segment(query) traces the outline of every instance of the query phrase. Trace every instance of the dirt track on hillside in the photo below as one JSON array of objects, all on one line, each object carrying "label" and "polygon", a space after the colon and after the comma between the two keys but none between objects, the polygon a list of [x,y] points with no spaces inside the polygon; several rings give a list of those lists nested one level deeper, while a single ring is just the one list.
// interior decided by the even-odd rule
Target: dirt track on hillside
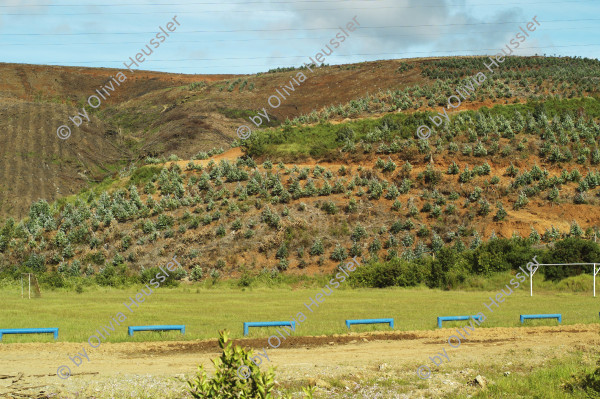
[{"label": "dirt track on hillside", "polygon": [[[416,381],[416,367],[423,364],[433,366],[428,358],[445,348],[451,362],[432,369],[434,375],[429,382],[432,396],[441,395],[444,387],[437,387],[442,380],[452,380],[457,372],[478,375],[477,364],[492,364],[513,373],[530,372],[552,358],[560,358],[574,351],[594,352],[600,344],[600,325],[574,325],[550,327],[496,328],[476,328],[469,339],[453,350],[446,341],[456,331],[449,328],[431,331],[405,331],[309,337],[292,337],[285,340],[279,349],[268,348],[266,339],[245,339],[236,341],[245,346],[260,348],[266,347],[272,365],[277,366],[278,381],[305,381],[311,378],[317,379],[401,376]],[[118,376],[149,375],[160,377],[174,377],[194,373],[199,363],[212,370],[211,360],[219,355],[216,340],[197,341],[102,344],[98,349],[92,349],[85,343],[85,348],[90,360],[76,368],[67,357],[84,348],[84,343],[52,343],[10,344],[0,346],[0,395],[15,392],[26,393],[32,397],[48,397],[41,392],[74,392],[89,383],[109,382]],[[67,380],[61,380],[55,375],[59,365],[70,365],[73,375]]]}]

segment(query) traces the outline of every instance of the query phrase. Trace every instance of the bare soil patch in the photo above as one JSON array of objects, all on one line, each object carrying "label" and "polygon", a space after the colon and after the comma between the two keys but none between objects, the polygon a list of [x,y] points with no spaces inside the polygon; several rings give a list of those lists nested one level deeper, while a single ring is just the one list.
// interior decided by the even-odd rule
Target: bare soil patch
[{"label": "bare soil patch", "polygon": [[[579,324],[553,327],[492,328],[478,328],[456,349],[449,348],[446,341],[455,331],[449,328],[426,331],[402,331],[361,334],[351,333],[345,335],[287,338],[277,350],[268,347],[266,339],[243,339],[235,341],[241,345],[256,348],[267,348],[272,365],[277,366],[278,381],[305,381],[310,378],[345,380],[350,375],[362,378],[399,376],[416,381],[416,367],[423,364],[432,366],[429,357],[446,348],[450,361],[432,369],[434,376],[428,381],[431,397],[443,395],[442,380],[454,380],[458,371],[478,374],[478,364],[495,365],[510,372],[520,372],[540,367],[551,358],[559,358],[575,351],[594,351],[600,343],[600,326]],[[158,377],[180,377],[194,373],[199,363],[212,370],[210,359],[217,357],[219,353],[216,340],[188,342],[105,343],[95,350],[84,344],[91,361],[84,360],[83,366],[75,367],[67,357],[83,349],[84,343],[49,343],[13,344],[0,346],[0,394],[28,393],[37,397],[51,391],[73,392],[89,383],[107,382],[121,376],[151,375]],[[64,364],[72,368],[73,375],[67,380],[61,380],[54,374],[57,367]]]}]

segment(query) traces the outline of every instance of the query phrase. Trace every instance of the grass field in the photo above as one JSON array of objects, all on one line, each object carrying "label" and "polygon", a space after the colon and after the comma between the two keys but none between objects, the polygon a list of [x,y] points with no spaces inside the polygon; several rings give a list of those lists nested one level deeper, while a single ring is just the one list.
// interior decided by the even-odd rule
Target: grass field
[{"label": "grass field", "polygon": [[[488,319],[480,327],[520,327],[519,314],[562,313],[562,324],[597,323],[599,318],[596,304],[599,299],[593,298],[591,289],[577,293],[534,289],[534,296],[530,298],[528,286],[520,287],[490,312],[484,305],[492,303],[489,297],[495,297],[499,290],[471,291],[443,291],[424,288],[400,289],[336,289],[311,313],[305,306],[320,291],[320,286],[312,288],[262,288],[240,289],[221,286],[214,288],[183,287],[175,288],[159,288],[131,312],[122,304],[138,293],[142,287],[123,289],[92,288],[81,294],[65,291],[44,291],[41,299],[21,299],[20,287],[5,287],[0,292],[0,301],[4,306],[0,321],[0,328],[59,327],[59,341],[84,342],[97,330],[109,324],[119,311],[128,318],[119,326],[113,322],[115,329],[105,341],[112,342],[135,341],[187,340],[216,338],[218,329],[229,329],[233,338],[243,336],[243,321],[291,320],[301,311],[307,319],[298,325],[295,335],[326,335],[346,333],[345,320],[359,318],[395,318],[395,330],[420,330],[437,328],[437,316],[475,314],[482,311]],[[186,333],[183,337],[179,332],[141,332],[130,338],[127,334],[127,325],[186,324]],[[52,335],[5,335],[2,342],[53,342]],[[275,332],[274,328],[250,328],[250,337],[267,337]],[[352,331],[368,331],[389,329],[384,325],[352,326]],[[527,320],[526,325],[557,325],[556,320]],[[462,326],[464,322],[445,322],[443,327]]]},{"label": "grass field", "polygon": [[[306,352],[291,348],[277,352],[278,376],[284,382],[282,390],[297,393],[308,377],[318,376],[334,387],[314,397],[348,398],[347,386],[352,387],[355,397],[369,397],[374,391],[391,398],[403,393],[412,397],[434,397],[457,398],[472,395],[477,398],[507,397],[584,398],[588,395],[578,387],[569,393],[564,384],[574,381],[572,375],[582,376],[593,371],[597,356],[588,333],[577,337],[588,341],[580,346],[574,344],[573,331],[554,336],[555,332],[529,329],[520,334],[512,330],[479,330],[488,327],[520,327],[519,315],[527,313],[562,313],[563,324],[598,323],[597,299],[592,296],[591,276],[580,276],[569,292],[563,283],[535,282],[534,296],[530,298],[528,284],[521,286],[491,313],[485,306],[511,276],[500,274],[484,279],[476,279],[467,283],[463,290],[443,291],[424,288],[358,289],[338,288],[312,313],[304,306],[325,284],[315,278],[298,289],[284,284],[274,287],[236,288],[233,282],[220,282],[212,288],[205,284],[157,289],[131,313],[123,304],[143,288],[113,289],[89,287],[81,294],[65,290],[43,290],[41,299],[21,299],[20,287],[12,285],[0,289],[0,300],[4,307],[0,320],[0,328],[35,327],[60,327],[59,341],[83,343],[122,311],[128,318],[105,340],[109,342],[131,342],[185,340],[216,338],[219,329],[229,329],[233,338],[243,337],[243,321],[289,320],[299,312],[303,312],[307,319],[299,324],[294,336],[347,334],[344,319],[391,317],[395,319],[395,330],[437,330],[437,316],[484,313],[487,318],[477,330],[477,340],[455,350],[446,345],[451,361],[434,370],[434,379],[420,380],[414,371],[419,364],[430,364],[427,358],[443,348],[434,337],[406,340],[370,340],[367,351],[351,344],[315,347]],[[90,392],[106,391],[105,397],[125,397],[137,386],[138,376],[113,376],[104,367],[125,355],[146,372],[153,369],[157,389],[169,397],[184,397],[180,382],[173,386],[173,376],[165,376],[163,366],[188,362],[195,363],[214,354],[170,352],[168,347],[161,347],[167,351],[149,359],[146,351],[119,352],[127,348],[104,347],[95,353],[86,371],[99,371],[103,378],[81,379],[72,389]],[[186,324],[186,333],[183,337],[179,332],[137,332],[134,337],[127,336],[127,325]],[[35,342],[55,342],[49,335],[4,335],[2,343]],[[47,350],[60,356],[47,355],[39,362],[53,366],[75,349],[49,345]],[[28,347],[5,345],[6,356],[31,357]],[[264,346],[275,329],[250,329],[250,338],[264,338]],[[491,383],[487,390],[469,385],[476,375],[482,375]],[[352,331],[390,330],[386,325],[352,326]],[[525,322],[529,326],[555,326],[556,320],[535,320]],[[315,365],[308,374],[297,366],[313,361]],[[464,326],[464,322],[445,322],[443,327]],[[373,367],[373,362],[387,364],[385,371]],[[444,342],[449,332],[440,332]]]}]

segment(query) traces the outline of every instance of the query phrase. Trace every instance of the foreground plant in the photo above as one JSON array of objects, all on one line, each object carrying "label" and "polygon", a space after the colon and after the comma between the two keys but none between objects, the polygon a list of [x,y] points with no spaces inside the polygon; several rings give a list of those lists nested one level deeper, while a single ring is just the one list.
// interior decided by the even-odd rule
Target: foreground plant
[{"label": "foreground plant", "polygon": [[600,359],[597,363],[597,367],[594,371],[586,373],[582,375],[573,375],[570,380],[564,383],[563,387],[567,392],[572,393],[578,389],[582,390],[591,398],[596,398],[600,397]]},{"label": "foreground plant", "polygon": [[[216,370],[213,379],[208,378],[203,366],[199,366],[196,377],[188,381],[189,391],[194,398],[209,399],[267,399],[274,398],[273,393],[275,375],[272,366],[264,373],[252,360],[252,351],[233,344],[229,339],[227,331],[219,331],[219,345],[223,352],[220,358],[212,360]],[[313,388],[302,387],[306,399],[312,399]],[[248,378],[244,379],[240,375],[240,369],[245,369],[242,374],[249,374]]]}]

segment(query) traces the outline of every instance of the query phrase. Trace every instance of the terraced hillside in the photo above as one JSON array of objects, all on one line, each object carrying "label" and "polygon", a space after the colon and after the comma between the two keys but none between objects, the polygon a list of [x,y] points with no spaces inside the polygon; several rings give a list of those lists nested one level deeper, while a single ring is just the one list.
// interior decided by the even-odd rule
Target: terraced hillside
[{"label": "terraced hillside", "polygon": [[[15,272],[22,266],[38,272],[56,272],[55,276],[108,274],[108,280],[119,274],[129,276],[177,252],[184,260],[181,278],[197,269],[194,278],[219,275],[238,276],[242,270],[276,270],[303,274],[330,269],[349,256],[362,256],[366,260],[419,259],[446,246],[459,251],[476,248],[491,237],[527,237],[532,246],[570,236],[594,237],[598,228],[600,110],[595,83],[599,66],[596,60],[537,58],[509,58],[501,71],[487,79],[464,107],[449,113],[451,120],[426,140],[415,138],[415,130],[435,114],[419,110],[429,106],[437,112],[454,86],[476,73],[481,59],[469,58],[376,63],[324,68],[313,78],[312,106],[334,101],[319,95],[318,86],[344,76],[348,81],[345,103],[306,113],[309,101],[306,91],[291,99],[305,105],[281,126],[255,131],[247,141],[231,140],[230,127],[241,121],[238,107],[249,106],[249,99],[265,92],[273,80],[284,79],[288,71],[247,78],[256,82],[255,90],[241,90],[240,79],[231,82],[225,95],[222,82],[168,88],[164,80],[147,93],[101,109],[90,126],[114,125],[121,133],[106,137],[87,127],[64,142],[49,134],[33,140],[27,134],[59,122],[62,105],[12,100],[9,117],[1,119],[10,129],[3,148],[19,162],[3,158],[3,202],[16,220],[8,219],[0,232],[0,265]],[[371,68],[372,74],[364,73],[366,87],[384,82],[392,88],[357,98],[358,72]],[[65,195],[109,173],[112,178],[67,200]],[[37,200],[22,221],[16,196]],[[233,148],[225,152],[200,150],[202,140]],[[161,152],[178,152],[191,161],[178,161],[178,156],[160,159]],[[117,166],[152,153],[117,173]],[[215,133],[213,139],[200,138],[202,129]],[[374,76],[387,76],[387,80],[374,81]],[[40,106],[45,117],[34,116]],[[147,111],[135,118],[142,106]]]},{"label": "terraced hillside", "polygon": [[[3,174],[0,184],[0,216],[24,217],[31,202],[42,198],[52,201],[90,186],[108,176],[115,176],[134,161],[149,156],[161,156],[175,153],[186,160],[201,150],[227,146],[236,139],[235,131],[241,123],[248,123],[247,117],[266,106],[276,126],[288,120],[303,124],[329,120],[337,124],[343,120],[400,112],[405,115],[446,104],[446,99],[459,79],[471,76],[483,68],[481,57],[379,61],[350,65],[320,67],[276,109],[268,107],[267,98],[299,72],[287,69],[249,76],[201,75],[179,75],[137,71],[95,111],[90,110],[90,122],[73,129],[71,138],[65,141],[57,139],[56,130],[85,106],[87,98],[120,71],[113,69],[96,69],[0,64],[0,72],[4,78],[0,85],[0,131],[5,132],[0,138],[0,168]],[[463,103],[460,110],[557,96],[564,97],[579,97],[597,94],[598,61],[573,58],[510,57],[478,90],[475,96]],[[313,156],[320,157],[319,151],[312,151]],[[330,137],[325,145],[332,146]]]},{"label": "terraced hillside", "polygon": [[[446,135],[431,141],[400,138],[403,115],[328,126],[333,137],[342,137],[340,162],[258,163],[235,148],[211,159],[162,163],[151,157],[128,177],[114,181],[108,191],[90,191],[50,206],[43,200],[32,205],[28,218],[20,223],[6,222],[0,233],[3,266],[23,265],[37,272],[57,270],[59,276],[105,274],[110,279],[116,276],[114,266],[123,266],[120,272],[125,277],[176,253],[182,257],[185,270],[180,273],[207,277],[208,273],[237,276],[242,268],[308,273],[330,269],[350,256],[362,256],[366,259],[416,259],[449,245],[459,251],[478,248],[489,237],[525,236],[533,244],[558,240],[567,236],[594,237],[600,221],[599,205],[600,175],[595,167],[600,161],[600,152],[595,146],[600,130],[596,115],[597,99],[571,99],[547,104],[545,111],[537,106],[513,105],[457,115]],[[287,138],[320,136],[323,126],[291,128]],[[582,108],[590,112],[575,119],[571,114]],[[200,153],[195,158],[208,158],[208,154]],[[280,149],[288,144],[272,145]],[[254,140],[248,146],[256,149]]]}]

